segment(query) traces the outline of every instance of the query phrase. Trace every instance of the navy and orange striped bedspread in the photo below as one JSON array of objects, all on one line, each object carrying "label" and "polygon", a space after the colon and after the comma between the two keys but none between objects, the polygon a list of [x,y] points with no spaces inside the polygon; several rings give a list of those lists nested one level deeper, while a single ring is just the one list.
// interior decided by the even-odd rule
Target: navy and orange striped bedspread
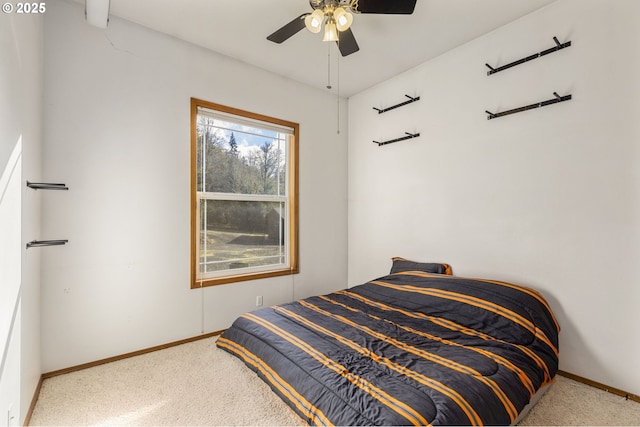
[{"label": "navy and orange striped bedspread", "polygon": [[507,425],[513,422],[538,389],[550,382],[556,374],[558,359],[558,325],[545,299],[535,290],[506,283],[417,272],[403,272],[394,274],[345,290],[259,310],[241,316],[217,339],[217,345],[242,359],[252,369],[295,411],[311,425]]}]

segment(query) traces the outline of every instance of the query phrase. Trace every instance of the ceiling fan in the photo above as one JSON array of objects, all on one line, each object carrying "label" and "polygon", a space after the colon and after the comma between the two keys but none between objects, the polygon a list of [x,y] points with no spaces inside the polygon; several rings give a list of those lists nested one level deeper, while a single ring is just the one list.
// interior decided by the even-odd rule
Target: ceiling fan
[{"label": "ceiling fan", "polygon": [[335,41],[343,57],[359,51],[359,47],[350,28],[353,18],[352,12],[358,14],[412,14],[417,0],[308,0],[314,12],[303,14],[297,17],[267,37],[271,42],[281,43],[305,28],[314,33],[319,33],[322,29],[324,22],[324,34],[323,41]]}]

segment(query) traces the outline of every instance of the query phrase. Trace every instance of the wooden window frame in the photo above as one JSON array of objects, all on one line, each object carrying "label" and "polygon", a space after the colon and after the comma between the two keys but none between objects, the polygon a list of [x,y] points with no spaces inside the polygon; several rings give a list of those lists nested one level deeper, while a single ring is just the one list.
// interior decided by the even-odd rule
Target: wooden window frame
[{"label": "wooden window frame", "polygon": [[[298,200],[299,162],[299,123],[292,122],[223,105],[210,102],[195,98],[191,98],[191,120],[190,124],[191,140],[191,148],[190,171],[191,175],[190,226],[191,265],[190,274],[190,281],[192,289],[258,279],[295,274],[299,272],[298,236],[299,214]],[[288,177],[289,216],[288,245],[289,264],[287,268],[275,268],[271,270],[249,273],[230,274],[213,278],[198,279],[198,250],[200,227],[198,222],[197,169],[197,125],[198,107],[201,107],[225,113],[287,127],[294,129],[290,140],[287,177]]]}]

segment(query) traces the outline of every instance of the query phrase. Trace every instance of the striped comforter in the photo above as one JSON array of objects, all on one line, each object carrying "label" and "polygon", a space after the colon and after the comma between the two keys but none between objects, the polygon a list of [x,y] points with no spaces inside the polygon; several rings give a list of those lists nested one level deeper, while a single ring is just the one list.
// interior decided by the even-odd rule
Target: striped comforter
[{"label": "striped comforter", "polygon": [[243,315],[216,341],[219,347],[239,357],[264,380],[295,411],[311,425],[506,425],[512,423],[538,389],[552,380],[557,370],[559,327],[547,303],[539,293],[532,289],[501,282],[418,272],[403,272],[386,276],[356,287],[283,305],[266,308]]}]

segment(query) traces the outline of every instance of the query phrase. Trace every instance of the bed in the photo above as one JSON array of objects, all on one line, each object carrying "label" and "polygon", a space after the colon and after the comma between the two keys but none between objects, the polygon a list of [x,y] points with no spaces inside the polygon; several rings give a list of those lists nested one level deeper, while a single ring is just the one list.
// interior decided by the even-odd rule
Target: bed
[{"label": "bed", "polygon": [[390,274],[351,288],[247,313],[238,318],[217,340],[217,346],[240,358],[253,370],[309,425],[508,425],[516,422],[526,406],[543,389],[553,381],[558,365],[558,324],[548,304],[539,292],[529,288],[499,281],[465,278],[452,275],[448,264],[416,263],[395,257]]}]

